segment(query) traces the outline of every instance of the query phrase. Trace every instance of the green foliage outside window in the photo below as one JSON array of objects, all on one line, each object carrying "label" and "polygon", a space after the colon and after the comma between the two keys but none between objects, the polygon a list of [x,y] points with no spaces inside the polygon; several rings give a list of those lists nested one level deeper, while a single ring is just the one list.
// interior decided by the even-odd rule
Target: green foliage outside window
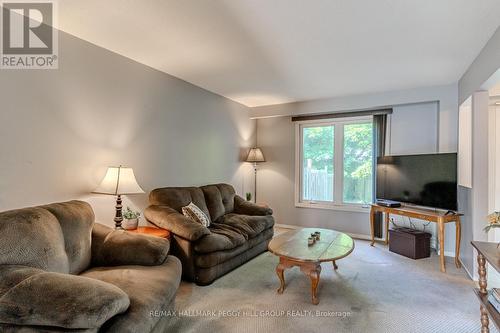
[{"label": "green foliage outside window", "polygon": [[304,167],[307,167],[308,160],[312,160],[312,167],[317,170],[322,170],[326,169],[329,173],[333,173],[333,166],[334,150],[333,146],[334,134],[334,126],[322,126],[320,127],[305,127],[303,133],[303,159]]},{"label": "green foliage outside window", "polygon": [[343,203],[368,203],[372,201],[373,167],[373,127],[371,122],[359,123],[309,127],[304,127],[302,132],[303,176],[303,198],[309,200],[316,200],[329,201],[333,200],[334,147],[334,134],[335,126],[343,126],[343,192],[341,196]]},{"label": "green foliage outside window", "polygon": [[372,201],[372,186],[373,182],[372,178],[373,168],[373,128],[372,123],[361,123],[359,124],[349,124],[344,126],[344,189],[343,194],[344,202],[353,203],[368,203]]}]

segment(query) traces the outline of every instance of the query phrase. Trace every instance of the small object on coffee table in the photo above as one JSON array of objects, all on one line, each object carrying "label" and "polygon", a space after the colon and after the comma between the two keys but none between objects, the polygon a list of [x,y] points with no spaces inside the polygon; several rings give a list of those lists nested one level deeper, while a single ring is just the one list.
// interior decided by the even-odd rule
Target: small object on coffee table
[{"label": "small object on coffee table", "polygon": [[308,240],[308,246],[310,246],[314,245],[315,241],[315,237],[309,237]]},{"label": "small object on coffee table", "polygon": [[272,239],[268,246],[269,251],[279,257],[279,263],[276,268],[276,272],[280,281],[280,286],[277,292],[280,294],[284,291],[285,287],[284,270],[294,266],[298,266],[302,272],[309,276],[311,283],[312,303],[316,305],[320,303],[317,295],[317,288],[319,283],[321,268],[321,262],[332,262],[334,269],[338,269],[336,261],[349,255],[354,250],[354,242],[350,236],[337,231],[326,229],[320,229],[323,236],[321,241],[317,241],[315,245],[306,247],[303,242],[314,230],[310,228],[304,228],[283,233]]}]

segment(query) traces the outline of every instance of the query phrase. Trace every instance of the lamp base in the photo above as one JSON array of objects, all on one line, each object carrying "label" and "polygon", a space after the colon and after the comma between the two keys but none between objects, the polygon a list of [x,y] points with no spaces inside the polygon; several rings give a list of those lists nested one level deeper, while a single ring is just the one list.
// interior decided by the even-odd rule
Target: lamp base
[{"label": "lamp base", "polygon": [[257,201],[256,197],[257,193],[257,162],[254,162],[254,202],[256,205]]},{"label": "lamp base", "polygon": [[117,195],[115,210],[115,216],[114,220],[115,224],[115,229],[118,230],[123,230],[123,229],[121,225],[123,220],[122,211],[122,204],[121,195]]}]

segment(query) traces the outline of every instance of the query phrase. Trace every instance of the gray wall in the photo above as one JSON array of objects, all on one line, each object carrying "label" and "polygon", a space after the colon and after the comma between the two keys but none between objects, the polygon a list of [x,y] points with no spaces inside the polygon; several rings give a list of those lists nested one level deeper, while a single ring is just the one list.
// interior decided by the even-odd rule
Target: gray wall
[{"label": "gray wall", "polygon": [[[248,108],[183,81],[64,33],[59,32],[60,66],[59,70],[3,70],[0,74],[0,122],[2,126],[0,133],[0,206],[1,210],[76,198],[89,200],[93,205],[100,222],[111,224],[114,213],[114,197],[89,194],[104,175],[107,166],[123,164],[134,168],[139,183],[147,191],[160,186],[183,185],[199,185],[214,182],[231,182],[240,193],[253,190],[253,173],[250,164],[241,162],[246,149],[255,144],[255,121],[248,118]],[[147,204],[147,195],[125,197],[125,204],[132,204],[141,209]]]},{"label": "gray wall", "polygon": [[390,136],[387,141],[387,145],[386,153],[392,155],[404,155],[434,153],[439,149],[439,102],[429,102],[427,103],[422,103],[397,106],[393,107],[393,114],[389,115],[390,132],[388,131]]}]

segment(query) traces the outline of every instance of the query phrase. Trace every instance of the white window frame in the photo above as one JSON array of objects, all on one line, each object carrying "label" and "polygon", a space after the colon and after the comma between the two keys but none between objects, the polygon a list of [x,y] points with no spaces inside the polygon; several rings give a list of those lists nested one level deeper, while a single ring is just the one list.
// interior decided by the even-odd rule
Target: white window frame
[{"label": "white window frame", "polygon": [[[345,211],[369,213],[370,208],[370,204],[343,203],[343,164],[344,126],[335,126],[336,125],[342,125],[360,123],[373,122],[373,116],[363,116],[361,117],[349,117],[333,119],[299,121],[295,123],[295,207],[312,208]],[[302,129],[306,127],[325,126],[334,126],[334,184],[333,202],[302,200],[302,143],[303,139],[302,134]],[[371,177],[375,177],[374,172]],[[373,166],[375,161],[372,159]],[[337,156],[343,156],[339,159]]]}]

